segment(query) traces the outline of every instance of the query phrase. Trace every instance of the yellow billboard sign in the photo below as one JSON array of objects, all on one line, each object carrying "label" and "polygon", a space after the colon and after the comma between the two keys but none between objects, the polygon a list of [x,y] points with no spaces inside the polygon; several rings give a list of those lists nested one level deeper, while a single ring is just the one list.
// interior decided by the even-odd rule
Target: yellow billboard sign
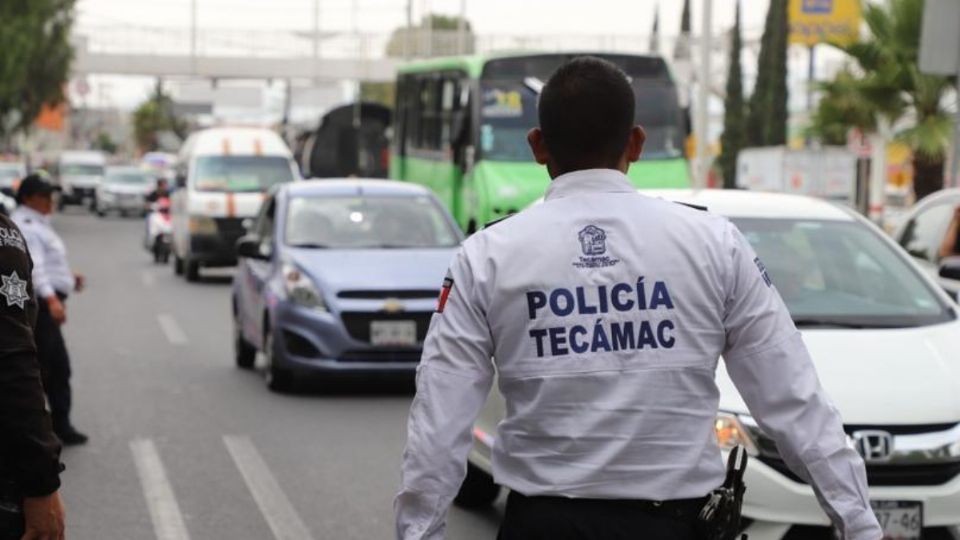
[{"label": "yellow billboard sign", "polygon": [[789,0],[790,43],[811,46],[821,43],[847,44],[854,41],[859,37],[861,21],[861,7],[860,0]]}]

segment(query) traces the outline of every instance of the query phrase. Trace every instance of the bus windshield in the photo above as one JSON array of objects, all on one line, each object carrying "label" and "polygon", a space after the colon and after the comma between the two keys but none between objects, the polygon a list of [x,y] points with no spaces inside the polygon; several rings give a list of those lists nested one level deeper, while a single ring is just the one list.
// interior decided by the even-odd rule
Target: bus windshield
[{"label": "bus windshield", "polygon": [[[531,78],[546,82],[553,70],[569,58],[564,55],[507,58],[490,61],[485,67],[481,85],[481,112],[479,144],[483,158],[500,161],[529,161],[531,157],[526,139],[527,131],[537,125],[537,92],[525,80]],[[682,157],[684,130],[675,87],[662,60],[655,57],[638,57],[610,55],[603,57],[620,66],[631,79],[636,98],[635,122],[645,129],[647,136],[643,157],[647,159],[672,159]]]}]

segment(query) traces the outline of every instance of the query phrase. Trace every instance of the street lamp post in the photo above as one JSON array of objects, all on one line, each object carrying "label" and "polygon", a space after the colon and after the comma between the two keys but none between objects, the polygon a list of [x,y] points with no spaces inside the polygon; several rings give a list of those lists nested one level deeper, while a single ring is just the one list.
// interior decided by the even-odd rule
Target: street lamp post
[{"label": "street lamp post", "polygon": [[697,77],[698,87],[696,123],[696,168],[694,182],[694,188],[703,188],[707,187],[710,164],[710,159],[708,147],[709,111],[708,112],[712,31],[712,0],[703,0],[702,29],[700,44],[700,59],[699,72]]}]

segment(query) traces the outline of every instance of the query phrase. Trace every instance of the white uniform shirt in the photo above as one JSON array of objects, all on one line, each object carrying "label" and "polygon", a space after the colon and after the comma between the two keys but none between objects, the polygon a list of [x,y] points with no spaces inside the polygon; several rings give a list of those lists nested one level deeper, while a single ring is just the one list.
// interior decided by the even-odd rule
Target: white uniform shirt
[{"label": "white uniform shirt", "polygon": [[469,237],[451,266],[445,305],[433,318],[418,371],[416,396],[410,414],[401,490],[395,501],[398,539],[442,539],[446,512],[463,479],[473,423],[494,381],[494,361],[507,412],[498,429],[493,450],[493,469],[497,483],[526,495],[666,500],[702,497],[723,483],[725,469],[713,428],[719,399],[714,377],[720,355],[755,419],[775,440],[789,467],[812,484],[825,509],[849,540],[877,540],[883,535],[869,506],[863,461],[848,445],[838,413],[823,392],[805,346],[787,310],[750,245],[729,221],[711,214],[638,194],[623,174],[613,170],[585,170],[554,179],[543,203]]},{"label": "white uniform shirt", "polygon": [[12,214],[11,218],[19,227],[27,243],[34,266],[32,276],[35,289],[39,297],[46,298],[58,292],[68,295],[73,291],[75,280],[67,259],[67,250],[62,240],[53,228],[49,217],[21,204]]}]

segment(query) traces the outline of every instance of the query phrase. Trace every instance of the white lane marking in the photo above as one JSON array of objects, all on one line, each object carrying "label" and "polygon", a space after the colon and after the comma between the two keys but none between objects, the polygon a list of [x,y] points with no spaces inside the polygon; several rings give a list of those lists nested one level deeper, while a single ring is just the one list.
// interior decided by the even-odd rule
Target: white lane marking
[{"label": "white lane marking", "polygon": [[155,276],[153,272],[144,270],[141,275],[142,284],[146,287],[154,287],[156,280]]},{"label": "white lane marking", "polygon": [[296,512],[293,506],[255,447],[248,437],[227,435],[222,438],[226,446],[269,526],[277,540],[312,540],[312,536],[304,523]]},{"label": "white lane marking", "polygon": [[172,316],[168,314],[158,314],[157,319],[160,326],[168,341],[174,345],[185,345],[188,341],[187,337],[183,330]]},{"label": "white lane marking", "polygon": [[146,502],[151,516],[157,540],[189,540],[190,537],[171,486],[155,445],[151,439],[139,439],[130,442],[130,446],[134,459]]}]

